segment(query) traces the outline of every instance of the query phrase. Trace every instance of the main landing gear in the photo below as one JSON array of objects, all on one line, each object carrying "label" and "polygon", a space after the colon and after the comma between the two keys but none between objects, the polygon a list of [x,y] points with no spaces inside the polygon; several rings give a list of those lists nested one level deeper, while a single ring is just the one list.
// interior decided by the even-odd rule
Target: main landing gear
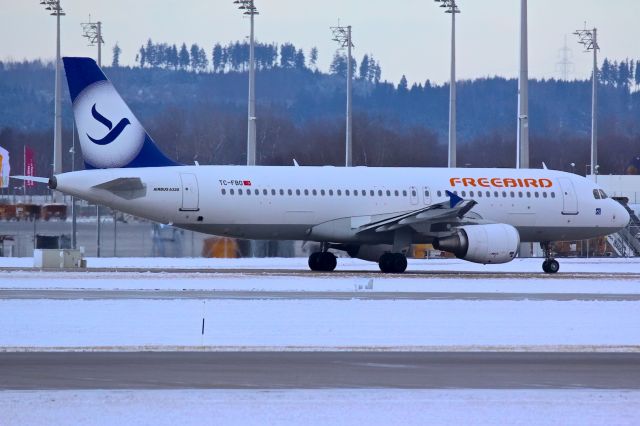
[{"label": "main landing gear", "polygon": [[337,260],[335,255],[328,251],[328,246],[325,242],[321,246],[321,251],[312,253],[309,257],[308,262],[309,268],[313,271],[319,271],[330,272],[335,270],[337,264]]},{"label": "main landing gear", "polygon": [[553,258],[550,247],[550,242],[542,242],[541,247],[544,253],[545,259],[542,265],[542,268],[545,273],[557,273],[560,266],[558,261]]},{"label": "main landing gear", "polygon": [[401,253],[385,253],[380,257],[379,264],[380,270],[385,273],[402,273],[406,270],[407,266],[407,260],[405,255]]}]

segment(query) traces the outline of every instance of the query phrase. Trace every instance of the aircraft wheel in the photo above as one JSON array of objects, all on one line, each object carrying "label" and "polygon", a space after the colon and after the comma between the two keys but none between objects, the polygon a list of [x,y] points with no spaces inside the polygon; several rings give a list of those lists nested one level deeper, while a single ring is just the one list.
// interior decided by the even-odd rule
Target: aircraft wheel
[{"label": "aircraft wheel", "polygon": [[332,271],[336,268],[337,260],[334,254],[329,252],[313,252],[309,257],[308,265],[311,270],[316,271],[325,271],[327,272]]},{"label": "aircraft wheel", "polygon": [[543,262],[543,263],[542,267],[544,272],[547,273],[556,273],[560,270],[559,269],[560,266],[558,261],[554,259],[548,259]]},{"label": "aircraft wheel", "polygon": [[385,273],[402,273],[406,270],[407,266],[407,261],[406,256],[401,253],[385,253],[380,257],[379,264],[380,270]]}]

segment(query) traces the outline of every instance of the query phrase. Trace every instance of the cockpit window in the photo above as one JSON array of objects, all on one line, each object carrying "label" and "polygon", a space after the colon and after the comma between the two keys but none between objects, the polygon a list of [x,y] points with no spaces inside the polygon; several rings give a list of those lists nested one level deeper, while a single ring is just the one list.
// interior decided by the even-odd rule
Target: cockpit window
[{"label": "cockpit window", "polygon": [[601,197],[598,189],[594,189],[593,191],[593,195],[595,199],[601,199]]},{"label": "cockpit window", "polygon": [[608,197],[605,192],[601,189],[600,188],[599,192],[602,199],[604,199],[608,198]]}]

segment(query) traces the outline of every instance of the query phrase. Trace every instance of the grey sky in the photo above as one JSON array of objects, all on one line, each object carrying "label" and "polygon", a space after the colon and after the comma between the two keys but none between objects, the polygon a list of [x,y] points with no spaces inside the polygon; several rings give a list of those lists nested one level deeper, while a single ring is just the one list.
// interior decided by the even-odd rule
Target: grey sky
[{"label": "grey sky", "polygon": [[[260,41],[281,43],[289,40],[307,53],[311,47],[318,46],[320,68],[326,70],[335,51],[336,43],[332,41],[329,26],[340,23],[353,26],[355,56],[359,61],[364,53],[371,53],[381,62],[384,78],[397,83],[404,72],[410,82],[430,79],[438,83],[449,79],[450,19],[433,0],[323,0],[314,2],[297,0],[255,0],[260,14],[256,19],[256,36]],[[63,18],[62,55],[93,56],[96,48],[87,47],[79,26],[89,18],[103,21],[105,45],[102,62],[111,63],[111,49],[117,40],[122,49],[122,62],[132,65],[139,46],[150,37],[155,41],[171,43],[196,42],[205,48],[209,57],[214,43],[240,40],[248,35],[248,22],[230,0],[186,0],[182,1],[132,0],[61,0],[67,15]],[[586,24],[598,27],[602,57],[640,59],[640,0],[620,0],[614,3],[601,0],[529,0],[529,71],[531,77],[559,77],[556,65],[566,35],[573,54],[574,72],[571,77],[588,78],[590,71],[590,56],[584,53],[571,33]],[[498,75],[515,77],[518,71],[518,44],[519,0],[457,0],[462,13],[457,16],[457,74],[460,79]],[[55,56],[55,17],[48,16],[38,0],[0,0],[0,59],[50,58]]]}]

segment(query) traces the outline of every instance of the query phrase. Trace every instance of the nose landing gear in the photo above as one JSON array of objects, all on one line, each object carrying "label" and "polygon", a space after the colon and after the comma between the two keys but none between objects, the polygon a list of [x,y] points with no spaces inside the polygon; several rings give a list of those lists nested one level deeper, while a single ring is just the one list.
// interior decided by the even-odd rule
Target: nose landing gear
[{"label": "nose landing gear", "polygon": [[553,258],[550,247],[550,242],[542,242],[541,247],[544,253],[545,259],[542,265],[542,268],[545,273],[558,273],[560,265],[558,261]]}]

